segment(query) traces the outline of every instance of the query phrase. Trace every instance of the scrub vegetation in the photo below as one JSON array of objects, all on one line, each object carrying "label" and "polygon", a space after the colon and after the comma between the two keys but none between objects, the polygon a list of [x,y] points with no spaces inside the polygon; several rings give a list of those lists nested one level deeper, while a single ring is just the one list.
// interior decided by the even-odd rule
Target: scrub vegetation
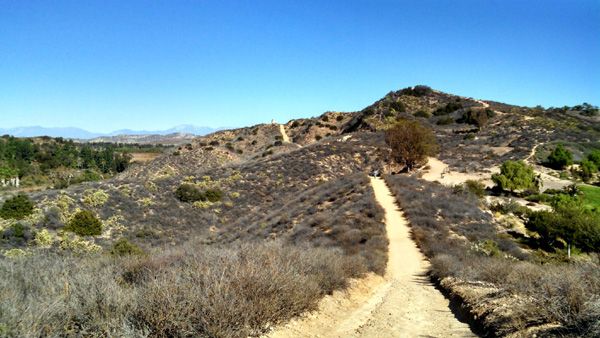
[{"label": "scrub vegetation", "polygon": [[[351,279],[373,274],[385,275],[388,243],[382,208],[376,203],[367,173],[411,172],[384,177],[412,225],[413,237],[432,264],[430,275],[450,297],[457,299],[488,335],[526,335],[600,336],[600,285],[598,249],[598,170],[600,159],[600,134],[595,107],[587,104],[565,108],[521,107],[441,93],[423,85],[395,91],[357,113],[327,112],[317,117],[216,132],[171,149],[156,146],[161,155],[130,165],[129,155],[154,149],[118,144],[81,144],[66,140],[45,138],[21,139],[7,136],[0,138],[0,177],[7,185],[18,176],[22,188],[6,186],[0,200],[0,336],[254,337],[304,312],[314,310],[323,296],[347,287]],[[436,156],[456,172],[485,172],[495,185],[493,189],[474,179],[450,188],[417,179],[429,156]],[[541,168],[549,175],[568,177],[575,185],[562,189],[548,189],[539,185]],[[494,176],[486,169],[495,166],[501,169]],[[43,187],[32,192],[24,188]]]}]

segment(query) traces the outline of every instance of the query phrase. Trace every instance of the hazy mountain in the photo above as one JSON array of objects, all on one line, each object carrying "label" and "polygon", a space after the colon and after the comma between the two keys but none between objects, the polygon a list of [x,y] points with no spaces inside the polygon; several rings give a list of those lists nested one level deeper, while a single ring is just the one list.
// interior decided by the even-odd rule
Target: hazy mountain
[{"label": "hazy mountain", "polygon": [[205,127],[200,127],[192,125],[182,125],[164,130],[135,130],[127,129],[119,130],[108,133],[95,133],[80,128],[70,127],[64,127],[50,128],[38,126],[31,126],[11,128],[0,128],[0,134],[5,135],[7,134],[19,137],[30,137],[43,136],[60,137],[78,139],[91,139],[101,137],[123,135],[163,135],[178,134],[205,135],[220,129]]},{"label": "hazy mountain", "polygon": [[27,126],[28,127],[5,128],[0,128],[0,134],[5,135],[7,134],[18,137],[31,137],[42,136],[59,137],[79,139],[85,139],[94,138],[102,135],[103,134],[90,132],[86,130],[74,127],[54,128],[49,128],[38,126]]}]

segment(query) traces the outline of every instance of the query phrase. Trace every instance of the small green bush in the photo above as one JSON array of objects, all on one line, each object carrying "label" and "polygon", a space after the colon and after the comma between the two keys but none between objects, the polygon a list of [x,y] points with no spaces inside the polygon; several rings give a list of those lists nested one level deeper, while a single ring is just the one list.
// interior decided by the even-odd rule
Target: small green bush
[{"label": "small green bush", "polygon": [[69,222],[65,228],[66,231],[69,231],[81,236],[94,236],[102,234],[102,222],[98,219],[94,213],[88,210],[82,210],[75,214]]},{"label": "small green bush", "polygon": [[467,191],[480,198],[484,196],[485,194],[485,185],[482,183],[478,181],[472,180],[468,180],[464,182],[464,185]]},{"label": "small green bush", "polygon": [[198,201],[204,200],[206,199],[204,195],[198,188],[191,184],[181,184],[175,192],[176,198],[183,202],[187,202],[192,203]]},{"label": "small green bush", "polygon": [[573,158],[572,153],[565,148],[562,144],[558,144],[548,157],[544,164],[549,167],[554,169],[561,170],[570,165],[573,164]]},{"label": "small green bush", "polygon": [[19,220],[25,218],[33,213],[34,205],[30,200],[25,194],[20,194],[5,201],[0,211],[0,217],[7,219],[15,219]]},{"label": "small green bush", "polygon": [[138,246],[125,238],[121,238],[114,243],[110,251],[110,254],[116,256],[142,255],[144,254],[144,251]]},{"label": "small green bush", "polygon": [[580,168],[577,172],[577,173],[581,178],[584,182],[588,182],[592,179],[594,175],[598,170],[598,168],[594,162],[587,160],[582,160],[580,164]]},{"label": "small green bush", "polygon": [[206,191],[205,191],[204,195],[206,200],[207,200],[214,203],[215,202],[217,202],[221,200],[223,195],[222,191],[214,189],[215,190],[210,189]]},{"label": "small green bush", "polygon": [[213,203],[221,200],[223,195],[222,191],[215,189],[209,189],[203,192],[194,185],[192,184],[182,184],[175,192],[176,196],[180,201],[188,203],[201,202],[209,201]]}]

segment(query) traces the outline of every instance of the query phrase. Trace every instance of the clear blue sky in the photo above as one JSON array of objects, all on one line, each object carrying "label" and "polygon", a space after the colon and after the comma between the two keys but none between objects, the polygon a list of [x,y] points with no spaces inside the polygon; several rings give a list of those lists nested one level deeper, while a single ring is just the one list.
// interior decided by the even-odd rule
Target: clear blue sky
[{"label": "clear blue sky", "polygon": [[225,0],[167,1],[60,1],[0,0],[0,128],[29,125],[74,126],[102,132],[123,128],[146,129],[163,129],[183,123],[212,126],[241,126],[272,120],[286,121],[291,118],[317,115],[326,110],[352,111],[361,109],[391,91],[418,83],[452,93],[525,105],[559,106],[588,102],[600,105],[600,0],[526,1],[515,0],[427,1],[342,0],[292,1],[281,0],[229,1]]}]

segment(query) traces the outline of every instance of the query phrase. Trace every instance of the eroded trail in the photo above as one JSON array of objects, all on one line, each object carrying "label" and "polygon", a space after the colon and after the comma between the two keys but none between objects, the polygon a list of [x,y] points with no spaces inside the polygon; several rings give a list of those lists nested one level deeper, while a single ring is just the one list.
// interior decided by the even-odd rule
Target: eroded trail
[{"label": "eroded trail", "polygon": [[370,275],[363,281],[356,281],[353,287],[346,293],[340,292],[326,298],[322,301],[318,311],[305,318],[296,320],[272,333],[270,337],[450,337],[475,337],[468,325],[457,320],[449,308],[449,302],[430,282],[426,274],[429,266],[427,261],[411,238],[406,219],[395,203],[395,199],[382,179],[372,178],[371,182],[377,200],[385,210],[386,229],[389,240],[389,257],[387,270],[383,279]]}]

